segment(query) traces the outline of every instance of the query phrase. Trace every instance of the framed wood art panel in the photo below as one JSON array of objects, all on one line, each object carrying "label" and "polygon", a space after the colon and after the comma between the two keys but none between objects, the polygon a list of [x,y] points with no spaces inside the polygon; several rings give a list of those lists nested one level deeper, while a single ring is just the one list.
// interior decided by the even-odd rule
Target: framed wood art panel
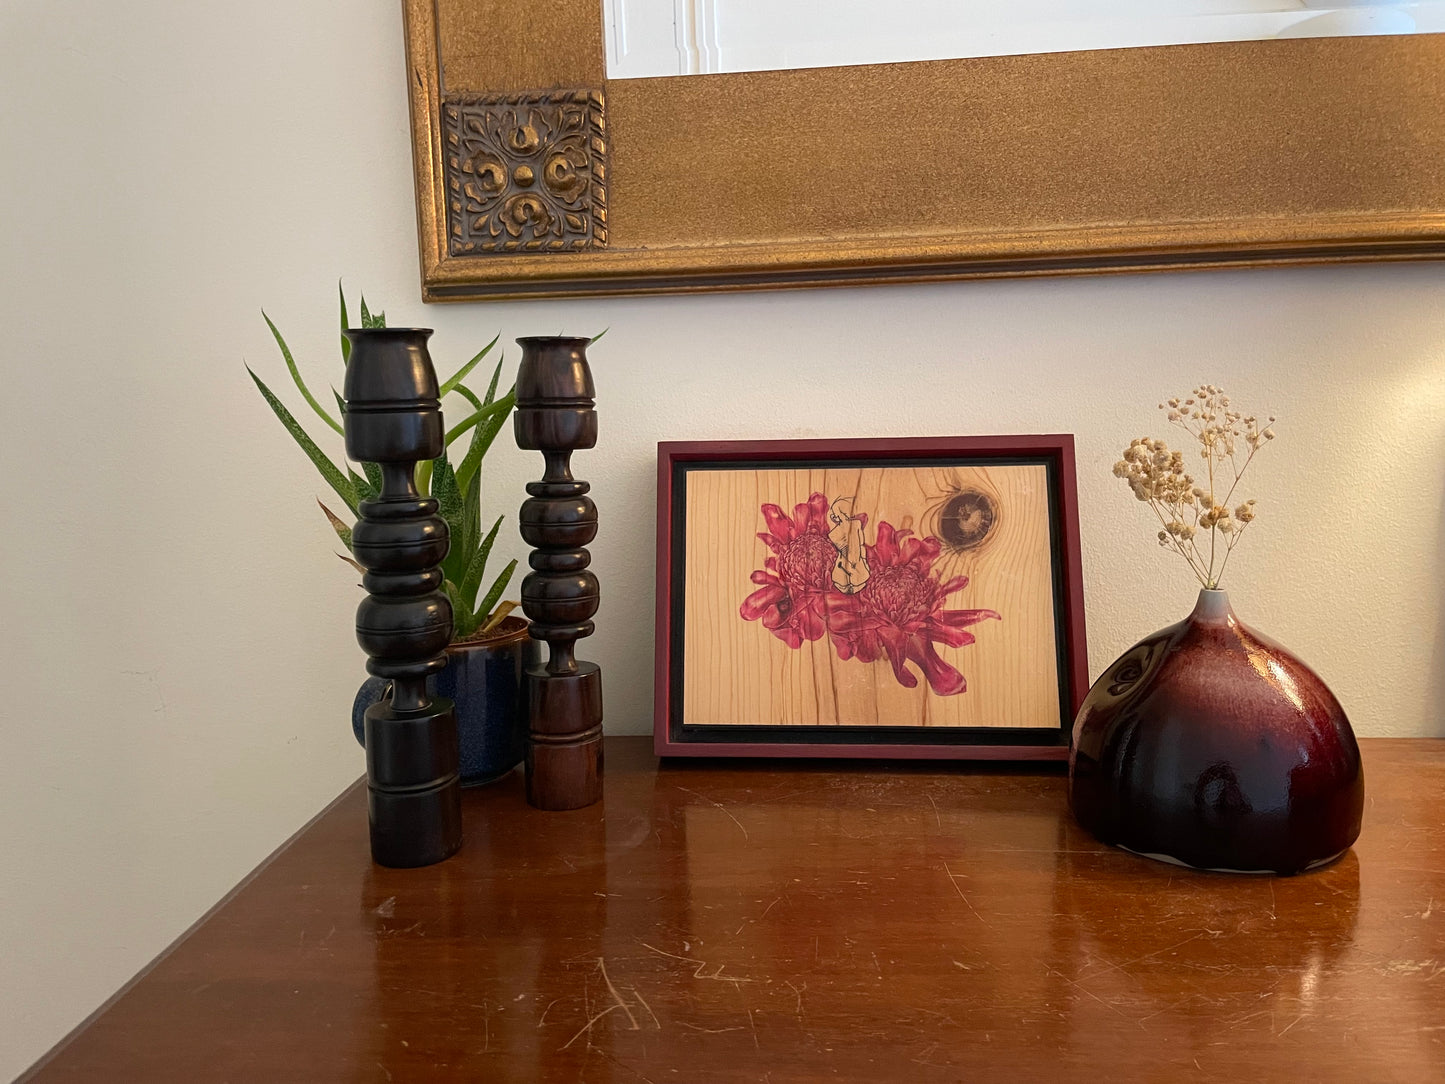
[{"label": "framed wood art panel", "polygon": [[607,79],[600,0],[404,0],[423,295],[427,300],[669,292],[1232,265],[1440,257],[1445,247],[1445,34],[1252,41],[642,79]]},{"label": "framed wood art panel", "polygon": [[852,440],[757,441],[659,444],[655,745],[658,754],[700,756],[822,756],[1048,760],[1066,757],[1073,716],[1087,688],[1087,674],[1072,437],[1054,435]]}]

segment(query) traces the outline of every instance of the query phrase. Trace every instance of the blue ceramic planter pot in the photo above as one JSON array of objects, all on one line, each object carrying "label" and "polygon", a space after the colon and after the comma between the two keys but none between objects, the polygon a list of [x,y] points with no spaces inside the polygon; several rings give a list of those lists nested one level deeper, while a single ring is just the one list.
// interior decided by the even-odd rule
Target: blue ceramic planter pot
[{"label": "blue ceramic planter pot", "polygon": [[[483,640],[447,647],[448,666],[428,680],[428,692],[454,701],[459,733],[461,778],[464,786],[487,783],[512,770],[524,757],[527,717],[523,675],[526,666],[540,664],[540,644],[530,637],[526,620],[510,616],[502,621],[495,633]],[[370,677],[360,686],[353,705],[352,728],[358,742],[363,744],[363,720],[366,709],[381,699],[390,684],[384,678]]]}]

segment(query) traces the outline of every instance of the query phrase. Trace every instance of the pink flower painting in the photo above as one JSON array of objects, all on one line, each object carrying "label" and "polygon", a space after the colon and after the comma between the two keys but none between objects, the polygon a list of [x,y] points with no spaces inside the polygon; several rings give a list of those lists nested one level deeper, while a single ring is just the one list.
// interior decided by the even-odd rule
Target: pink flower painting
[{"label": "pink flower painting", "polygon": [[872,663],[886,657],[898,682],[908,689],[918,687],[918,676],[907,664],[915,665],[935,694],[947,697],[967,691],[964,676],[937,653],[936,644],[957,648],[976,642],[967,628],[987,619],[1002,619],[993,609],[947,609],[947,599],[968,587],[968,577],[956,575],[945,582],[931,570],[942,546],[936,537],[918,538],[881,520],[872,545],[862,539],[868,515],[852,511],[852,502],[840,499],[830,503],[822,493],[813,493],[806,504],[797,505],[790,519],[776,504],[763,504],[760,510],[769,530],[758,535],[772,553],[763,569],[752,572],[752,582],[761,586],[744,600],[739,611],[743,620],[758,621],[793,650],[828,635],[840,659]]},{"label": "pink flower painting", "polygon": [[762,620],[762,625],[791,648],[798,649],[804,641],[819,641],[826,632],[826,594],[831,588],[831,575],[839,553],[828,538],[828,504],[822,493],[814,493],[806,504],[797,504],[790,519],[777,504],[763,504],[760,510],[769,530],[757,536],[772,552],[763,569],[752,572],[751,581],[761,586],[744,600],[739,611],[745,621]]}]

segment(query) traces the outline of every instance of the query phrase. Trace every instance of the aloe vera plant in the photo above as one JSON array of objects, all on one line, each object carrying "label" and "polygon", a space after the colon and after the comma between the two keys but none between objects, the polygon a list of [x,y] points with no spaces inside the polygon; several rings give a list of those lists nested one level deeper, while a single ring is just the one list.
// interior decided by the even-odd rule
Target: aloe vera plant
[{"label": "aloe vera plant", "polygon": [[[450,531],[451,547],[442,565],[443,587],[453,607],[453,643],[479,638],[498,624],[517,604],[500,600],[515,571],[517,560],[510,561],[482,595],[489,558],[503,518],[499,516],[484,535],[482,528],[480,470],[483,459],[515,406],[515,385],[497,398],[502,362],[499,358],[484,396],[478,397],[464,382],[496,345],[498,335],[440,385],[442,399],[454,394],[468,404],[464,419],[448,429],[441,457],[417,464],[416,479],[420,492],[434,496]],[[247,365],[247,370],[267,404],[353,516],[359,515],[359,501],[376,496],[380,487],[380,470],[375,464],[363,462],[361,474],[344,462],[338,467],[267,385]],[[338,435],[344,432],[340,419],[345,409],[341,396],[332,388],[337,414],[329,413],[308,387],[281,333],[263,310],[262,315],[275,340],[295,387],[317,418]],[[339,287],[341,367],[349,362],[350,344],[344,333],[350,325],[344,290]],[[351,546],[351,526],[318,499],[321,509],[349,553]],[[371,313],[363,295],[359,301],[362,328],[386,327],[384,312]],[[469,437],[461,460],[453,466],[448,450],[464,437]],[[342,558],[360,570],[354,559],[343,554]]]}]

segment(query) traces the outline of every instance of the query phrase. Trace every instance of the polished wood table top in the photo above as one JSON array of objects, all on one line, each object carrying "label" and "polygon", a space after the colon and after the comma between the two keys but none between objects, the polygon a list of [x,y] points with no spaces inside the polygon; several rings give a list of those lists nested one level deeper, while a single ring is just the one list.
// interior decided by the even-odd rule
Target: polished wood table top
[{"label": "polished wood table top", "polygon": [[1363,741],[1368,793],[1364,831],[1355,849],[1332,867],[1289,879],[1196,873],[1098,846],[1069,818],[1063,774],[934,766],[770,763],[658,765],[645,738],[608,738],[604,803],[571,813],[542,813],[525,805],[520,774],[464,795],[466,842],[459,856],[426,870],[393,871],[370,864],[362,787],[347,792],[96,1018],[42,1062],[35,1079],[122,1082],[736,1082],[1038,1080],[1445,1081],[1445,740]]}]

